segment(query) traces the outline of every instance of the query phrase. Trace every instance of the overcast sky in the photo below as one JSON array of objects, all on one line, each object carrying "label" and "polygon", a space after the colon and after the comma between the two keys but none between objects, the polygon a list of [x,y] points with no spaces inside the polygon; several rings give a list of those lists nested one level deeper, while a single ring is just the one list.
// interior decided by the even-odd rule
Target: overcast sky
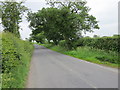
[{"label": "overcast sky", "polygon": [[[95,35],[104,36],[112,36],[114,34],[118,34],[118,3],[120,0],[86,0],[87,2],[87,7],[88,5],[91,9],[91,11],[89,13],[96,17],[99,22],[98,25],[99,23],[100,29],[98,30],[94,30],[94,33],[86,33],[85,37],[86,36],[91,36]],[[36,12],[38,10],[42,9],[43,7],[47,7],[45,0],[26,0],[25,5],[26,6],[34,12]],[[29,24],[25,18],[23,18],[23,22],[20,25],[22,29],[20,32],[21,32],[22,39],[28,38],[30,33],[31,33],[31,31],[28,26]],[[21,0],[16,0],[19,1]]]}]

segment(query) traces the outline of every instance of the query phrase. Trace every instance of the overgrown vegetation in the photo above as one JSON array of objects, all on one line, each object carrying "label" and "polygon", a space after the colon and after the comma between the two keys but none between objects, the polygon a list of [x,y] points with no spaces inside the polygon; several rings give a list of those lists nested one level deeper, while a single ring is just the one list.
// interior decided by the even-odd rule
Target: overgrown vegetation
[{"label": "overgrown vegetation", "polygon": [[0,10],[2,15],[1,19],[2,21],[1,23],[3,27],[4,28],[3,33],[0,34],[2,41],[2,45],[0,46],[2,49],[2,53],[0,53],[2,57],[0,57],[1,59],[0,63],[2,63],[2,65],[0,65],[0,68],[2,68],[2,86],[0,87],[5,88],[24,88],[25,82],[27,78],[27,76],[29,69],[29,65],[33,49],[33,44],[27,41],[20,40],[20,31],[19,33],[20,28],[19,23],[22,22],[22,16],[24,13],[24,12],[28,10],[23,4],[23,2],[18,2],[14,0],[5,0],[7,1],[0,2]]},{"label": "overgrown vegetation", "polygon": [[61,40],[57,46],[53,46],[55,45],[53,43],[49,44],[42,44],[42,45],[55,51],[57,51],[61,53],[65,54],[81,59],[96,63],[105,65],[114,67],[118,67],[118,66],[120,63],[120,59],[118,57],[120,54],[120,50],[118,42],[119,42],[120,37],[119,35],[115,35],[111,37],[93,37],[95,38],[87,37],[83,37],[77,40],[75,40],[77,41],[73,44],[77,46],[77,49],[75,50],[67,50],[65,44],[66,46],[65,42],[66,44],[65,40]]},{"label": "overgrown vegetation", "polygon": [[33,44],[27,41],[25,41],[21,40],[14,35],[10,33],[6,32],[8,33],[1,33],[0,36],[2,35],[2,88],[24,88],[25,82],[27,78],[27,74],[28,74],[30,62],[33,49]]},{"label": "overgrown vegetation", "polygon": [[75,57],[80,59],[95,63],[108,66],[117,68],[118,66],[119,68],[118,64],[118,60],[120,64],[120,61],[118,57],[118,53],[117,52],[109,51],[110,52],[103,50],[99,49],[91,48],[87,46],[79,47],[75,50],[69,50],[69,51],[64,48],[63,46],[57,45],[57,46],[50,44],[40,44],[48,48],[61,53]]},{"label": "overgrown vegetation", "polygon": [[107,37],[103,37],[99,38],[101,37],[93,38],[88,37],[82,38],[81,38],[77,41],[76,45],[79,46],[89,46],[89,47],[103,50],[109,51],[120,52],[120,48],[119,44],[120,40],[120,35],[115,35],[117,36]]}]

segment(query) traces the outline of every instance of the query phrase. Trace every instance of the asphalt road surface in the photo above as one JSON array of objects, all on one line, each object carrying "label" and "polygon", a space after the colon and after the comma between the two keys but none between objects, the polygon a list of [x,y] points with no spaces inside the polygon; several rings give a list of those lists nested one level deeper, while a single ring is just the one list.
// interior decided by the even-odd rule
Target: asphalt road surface
[{"label": "asphalt road surface", "polygon": [[65,55],[64,55],[48,49],[42,46],[36,45],[35,44],[35,48],[32,59],[31,64],[30,70],[26,87],[29,88],[118,88],[118,70],[116,69],[106,67],[95,64],[82,60]]}]

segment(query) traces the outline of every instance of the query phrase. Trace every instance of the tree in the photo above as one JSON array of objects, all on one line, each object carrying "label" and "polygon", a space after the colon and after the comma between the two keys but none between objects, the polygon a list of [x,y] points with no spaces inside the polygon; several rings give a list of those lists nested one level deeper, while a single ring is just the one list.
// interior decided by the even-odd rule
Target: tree
[{"label": "tree", "polygon": [[36,36],[32,34],[30,35],[31,37],[30,36],[29,41],[33,41],[31,40],[38,42],[36,43],[41,43],[41,44],[45,43],[45,39],[44,32],[42,32],[37,34],[36,35]]},{"label": "tree", "polygon": [[56,8],[42,8],[44,9],[40,10],[36,13],[29,12],[28,15],[28,17],[27,18],[30,23],[30,25],[29,25],[32,30],[32,35],[36,36],[38,33],[44,32],[44,35],[49,42],[51,41],[49,40],[53,40],[54,44],[57,45],[59,41],[63,39],[62,35],[59,33],[59,29],[56,23],[57,23],[56,19],[57,20],[59,19],[58,15],[59,17],[59,12],[60,10]]},{"label": "tree", "polygon": [[98,35],[94,35],[93,38],[98,38],[99,36]]},{"label": "tree", "polygon": [[114,34],[113,37],[120,37],[120,34]]},{"label": "tree", "polygon": [[76,41],[77,36],[78,38],[77,33],[80,32],[78,33],[86,32],[84,33],[89,32],[93,32],[93,29],[99,29],[99,27],[97,23],[99,22],[95,20],[97,19],[96,18],[88,13],[90,10],[90,8],[86,7],[88,6],[85,6],[87,2],[85,1],[81,1],[81,0],[78,2],[73,2],[69,0],[66,0],[66,3],[65,1],[63,2],[54,1],[54,0],[52,2],[50,1],[52,0],[48,1],[48,4],[52,6],[50,7],[59,8],[61,10],[61,14],[62,22],[57,23],[60,25],[58,25],[63,36],[65,41],[66,41],[67,47],[68,49],[72,49],[72,48],[74,45],[74,43],[72,42]]},{"label": "tree", "polygon": [[39,33],[42,31],[44,31],[44,34],[48,40],[53,40],[56,45],[60,40],[65,40],[66,46],[68,47],[65,47],[69,50],[76,48],[75,45],[76,40],[79,38],[78,34],[78,32],[80,36],[82,33],[83,32],[93,32],[93,29],[99,29],[98,22],[97,22],[95,17],[91,15],[89,15],[90,8],[86,7],[86,3],[85,1],[75,2],[70,2],[70,0],[66,2],[52,2],[48,1],[48,4],[52,7],[44,9],[46,8],[44,8],[36,13],[29,13],[28,16],[28,21],[30,21],[30,26],[34,34]]},{"label": "tree", "polygon": [[9,32],[13,33],[18,37],[20,37],[19,29],[20,27],[19,28],[19,23],[22,22],[22,16],[25,11],[28,10],[23,4],[22,6],[23,2],[19,2],[19,3],[13,0],[7,0],[9,1],[1,2],[2,6],[2,24],[4,28],[5,33],[6,31]]}]

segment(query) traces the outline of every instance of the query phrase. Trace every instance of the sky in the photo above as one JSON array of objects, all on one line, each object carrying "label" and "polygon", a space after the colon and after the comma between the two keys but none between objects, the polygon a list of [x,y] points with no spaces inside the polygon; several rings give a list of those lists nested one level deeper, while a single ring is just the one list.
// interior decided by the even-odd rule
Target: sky
[{"label": "sky", "polygon": [[[90,14],[96,17],[99,25],[100,27],[100,29],[98,30],[94,30],[93,29],[94,33],[87,33],[82,35],[87,36],[88,36],[92,37],[93,35],[104,36],[111,36],[115,34],[118,34],[118,3],[120,0],[86,0],[87,2],[86,6],[90,7],[91,9],[89,13]],[[48,5],[46,5],[46,1],[44,0],[26,0],[24,4],[26,6],[34,12],[36,12],[44,7],[48,7]],[[31,31],[28,26],[29,24],[26,19],[27,18],[23,17],[23,21],[24,22],[20,23],[20,25],[22,29],[23,30],[20,30],[21,35],[22,39],[29,38],[29,34],[31,34]],[[18,0],[16,1],[20,1],[22,0]],[[1,0],[3,1],[5,0]]]}]

